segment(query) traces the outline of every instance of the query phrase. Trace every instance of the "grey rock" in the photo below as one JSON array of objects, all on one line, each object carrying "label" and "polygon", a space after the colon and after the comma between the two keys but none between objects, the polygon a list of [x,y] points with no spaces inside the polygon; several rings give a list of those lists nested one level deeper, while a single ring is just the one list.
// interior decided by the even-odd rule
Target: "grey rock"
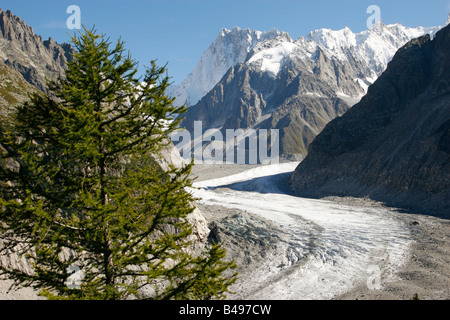
[{"label": "grey rock", "polygon": [[[380,23],[377,27],[354,34],[348,27],[341,30],[320,29],[311,32],[306,36],[293,41],[287,33],[271,32],[264,35],[250,30],[236,30],[226,35],[222,33],[218,38],[205,52],[199,64],[174,93],[178,102],[195,102],[186,97],[193,96],[194,87],[202,88],[195,96],[204,98],[190,107],[183,125],[191,131],[194,121],[203,121],[203,130],[214,129],[279,129],[281,138],[280,145],[281,158],[301,160],[306,154],[310,143],[328,122],[344,113],[367,93],[367,89],[384,70],[398,48],[413,38],[426,34],[434,34],[440,27],[422,28],[408,28],[399,24],[387,25]],[[208,88],[202,87],[207,82]],[[242,55],[248,51],[247,56]]]}]

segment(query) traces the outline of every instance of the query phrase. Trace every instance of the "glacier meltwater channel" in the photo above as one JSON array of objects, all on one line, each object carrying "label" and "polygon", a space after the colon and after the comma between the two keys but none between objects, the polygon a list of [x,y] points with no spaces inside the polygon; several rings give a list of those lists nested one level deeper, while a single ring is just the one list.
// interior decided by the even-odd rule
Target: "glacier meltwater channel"
[{"label": "glacier meltwater channel", "polygon": [[[290,175],[299,163],[283,163],[254,168],[244,172],[222,178],[194,183],[194,187],[190,191],[201,203],[242,210],[270,221],[279,226],[289,241],[281,243],[278,252],[267,257],[261,265],[255,266],[232,288],[235,293],[232,299],[278,299],[282,300],[297,299],[330,299],[358,285],[366,285],[375,291],[388,282],[396,279],[396,273],[407,260],[411,243],[407,227],[400,221],[390,209],[379,206],[344,205],[337,202],[297,197],[283,191]],[[280,269],[280,261],[285,261]]]}]

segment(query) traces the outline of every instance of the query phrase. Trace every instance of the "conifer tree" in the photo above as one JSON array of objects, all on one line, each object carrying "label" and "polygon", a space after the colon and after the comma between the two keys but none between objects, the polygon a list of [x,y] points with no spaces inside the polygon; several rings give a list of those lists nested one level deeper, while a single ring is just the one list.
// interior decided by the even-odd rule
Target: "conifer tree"
[{"label": "conifer tree", "polygon": [[1,254],[15,253],[25,258],[32,268],[26,269],[2,265],[1,272],[11,278],[17,286],[31,286],[50,299],[200,299],[223,298],[237,277],[231,271],[235,264],[225,261],[225,252],[220,246],[212,245],[202,253],[195,254],[189,250],[192,228],[186,218],[193,210],[193,198],[184,188],[192,185],[189,176],[192,164],[164,171],[155,161],[155,157],[168,140],[167,135],[179,125],[173,115],[185,113],[185,107],[173,107],[173,100],[164,93],[170,84],[164,67],[158,67],[153,60],[142,81],[136,77],[138,64],[125,54],[124,43],[119,40],[113,47],[108,39],[92,30],[85,29],[71,40],[76,52],[69,63],[64,77],[48,84],[52,95],[32,94],[31,100],[18,108],[11,126],[1,128],[0,191],[0,218]]}]

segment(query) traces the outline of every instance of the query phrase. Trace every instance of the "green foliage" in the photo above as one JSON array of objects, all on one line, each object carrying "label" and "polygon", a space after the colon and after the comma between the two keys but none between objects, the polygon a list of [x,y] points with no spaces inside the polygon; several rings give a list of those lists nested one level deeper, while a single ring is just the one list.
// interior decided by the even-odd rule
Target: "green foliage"
[{"label": "green foliage", "polygon": [[[27,258],[33,271],[1,266],[2,272],[15,280],[16,285],[31,286],[41,290],[41,294],[50,299],[199,299],[222,298],[236,278],[236,274],[224,275],[235,264],[224,261],[225,251],[216,245],[198,255],[188,251],[192,229],[186,218],[193,210],[191,195],[183,189],[192,185],[189,176],[192,164],[181,168],[172,167],[165,172],[153,158],[168,141],[167,135],[177,127],[178,120],[172,121],[174,115],[185,113],[185,107],[174,107],[172,98],[167,97],[165,93],[169,83],[165,67],[158,67],[153,60],[142,82],[136,77],[137,65],[129,56],[125,56],[123,42],[118,41],[113,48],[106,38],[86,29],[80,36],[72,39],[76,51],[63,79],[49,83],[53,98],[36,94],[16,111],[13,129],[1,133],[0,206],[0,232],[4,243],[2,254],[15,252]],[[81,276],[74,286],[70,286],[71,270],[79,270]]]}]

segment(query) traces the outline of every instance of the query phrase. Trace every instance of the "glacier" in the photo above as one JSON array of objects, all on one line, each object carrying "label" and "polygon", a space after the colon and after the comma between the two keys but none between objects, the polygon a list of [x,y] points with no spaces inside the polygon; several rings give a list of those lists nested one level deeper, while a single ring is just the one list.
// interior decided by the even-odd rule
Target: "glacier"
[{"label": "glacier", "polygon": [[234,293],[229,299],[258,300],[304,300],[331,299],[359,285],[365,285],[376,290],[399,278],[397,273],[409,258],[412,242],[407,226],[402,222],[387,208],[375,206],[363,206],[342,204],[335,201],[303,198],[291,195],[286,190],[286,179],[297,166],[299,162],[291,162],[257,167],[240,173],[211,180],[197,182],[188,190],[204,204],[216,204],[250,213],[280,226],[286,241],[278,243],[278,250],[269,254],[262,264],[244,271],[232,289]]}]

